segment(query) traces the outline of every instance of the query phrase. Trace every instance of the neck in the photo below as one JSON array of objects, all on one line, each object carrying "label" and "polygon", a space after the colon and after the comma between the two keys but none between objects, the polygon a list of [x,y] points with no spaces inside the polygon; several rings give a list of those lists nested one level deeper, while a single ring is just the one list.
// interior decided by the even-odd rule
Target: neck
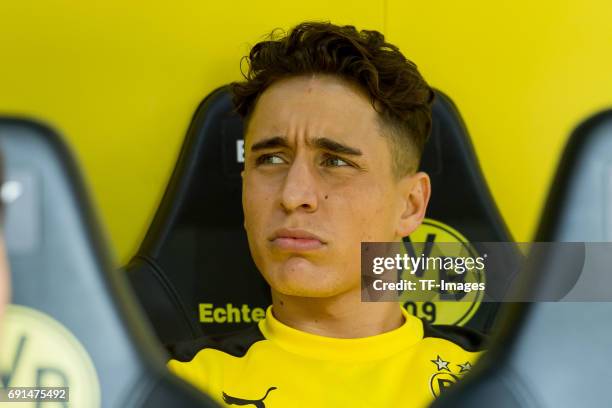
[{"label": "neck", "polygon": [[272,290],[273,314],[281,323],[301,331],[322,336],[340,338],[356,338],[372,336],[393,330],[401,326],[404,322],[404,318],[397,302],[362,302],[360,290],[351,291],[331,297],[320,298],[288,296]]}]

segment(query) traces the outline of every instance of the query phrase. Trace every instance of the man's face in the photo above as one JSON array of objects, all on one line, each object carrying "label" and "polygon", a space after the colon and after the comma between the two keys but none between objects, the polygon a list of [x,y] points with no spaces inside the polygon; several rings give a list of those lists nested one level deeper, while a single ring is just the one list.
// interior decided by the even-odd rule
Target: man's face
[{"label": "man's face", "polygon": [[250,250],[257,267],[274,290],[285,295],[308,297],[330,297],[360,288],[360,242],[395,242],[416,228],[425,209],[413,208],[410,193],[417,183],[421,187],[422,177],[416,182],[409,177],[399,181],[392,174],[390,143],[379,127],[377,113],[366,96],[356,87],[330,75],[292,77],[276,82],[261,95],[252,114],[246,137],[245,169],[243,175],[243,207]]}]

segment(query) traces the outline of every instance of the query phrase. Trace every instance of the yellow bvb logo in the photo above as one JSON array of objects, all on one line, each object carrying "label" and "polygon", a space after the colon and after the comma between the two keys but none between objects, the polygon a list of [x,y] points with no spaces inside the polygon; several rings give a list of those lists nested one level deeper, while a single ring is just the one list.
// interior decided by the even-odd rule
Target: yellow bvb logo
[{"label": "yellow bvb logo", "polygon": [[[449,293],[433,293],[429,301],[411,301],[403,298],[402,303],[409,312],[418,317],[426,319],[431,323],[454,325],[462,325],[469,321],[478,309],[484,295],[483,291],[474,291],[467,293],[463,293],[455,295],[462,301],[452,301],[442,300],[443,296],[449,298]],[[479,257],[478,253],[463,235],[448,225],[431,219],[424,219],[422,225],[410,235],[409,239],[404,242],[405,246],[410,246],[409,250],[418,255],[427,247],[426,243],[459,243],[463,245],[451,246],[457,251],[463,251],[474,257]],[[485,273],[473,269],[467,271],[463,277],[466,283],[473,282],[485,282]],[[438,274],[437,270],[425,271],[425,274]],[[439,276],[429,276],[438,280]],[[445,254],[451,256],[460,254]]]},{"label": "yellow bvb logo", "polygon": [[[75,336],[59,322],[41,311],[19,305],[12,304],[7,307],[2,323],[0,343],[0,371],[3,388],[10,387],[68,387],[69,403],[44,403],[50,406],[79,407],[100,407],[100,389],[98,377],[93,364],[87,352]],[[13,405],[21,408],[39,406],[35,402],[20,402]],[[6,405],[12,407],[13,402]]]}]

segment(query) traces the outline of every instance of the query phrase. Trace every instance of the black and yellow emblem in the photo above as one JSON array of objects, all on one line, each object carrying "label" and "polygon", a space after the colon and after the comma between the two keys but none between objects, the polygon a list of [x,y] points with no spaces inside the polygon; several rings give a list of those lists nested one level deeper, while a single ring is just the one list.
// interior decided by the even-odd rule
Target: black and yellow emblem
[{"label": "black and yellow emblem", "polygon": [[[25,306],[12,304],[6,309],[2,324],[2,333],[0,353],[0,368],[3,388],[15,386],[26,387],[69,387],[69,402],[63,406],[74,407],[88,407],[95,408],[101,406],[101,397],[99,379],[93,363],[86,350],[75,336],[61,323],[45,313]],[[60,403],[48,403],[54,406]]]},{"label": "black and yellow emblem", "polygon": [[[452,293],[438,291],[437,293],[432,293],[427,301],[415,301],[410,299],[408,292],[400,299],[405,308],[411,313],[419,318],[423,318],[433,324],[464,325],[473,317],[481,303],[484,293],[479,291]],[[475,258],[480,256],[475,249],[461,233],[446,224],[430,219],[425,219],[420,227],[404,240],[406,251],[412,256],[430,256],[432,247],[440,248],[452,252],[444,254],[448,257],[465,255]],[[485,272],[472,269],[460,276],[450,276],[443,271],[437,270],[422,271],[418,278],[444,279],[459,279],[466,283],[485,283]],[[405,270],[401,279],[415,279]],[[440,243],[455,243],[458,245],[434,246]]]},{"label": "black and yellow emblem", "polygon": [[430,390],[433,396],[437,397],[447,389],[458,381],[463,375],[471,370],[472,365],[468,362],[461,364],[454,364],[449,361],[444,360],[440,355],[437,355],[436,359],[430,361],[436,365],[436,371],[430,378]]}]

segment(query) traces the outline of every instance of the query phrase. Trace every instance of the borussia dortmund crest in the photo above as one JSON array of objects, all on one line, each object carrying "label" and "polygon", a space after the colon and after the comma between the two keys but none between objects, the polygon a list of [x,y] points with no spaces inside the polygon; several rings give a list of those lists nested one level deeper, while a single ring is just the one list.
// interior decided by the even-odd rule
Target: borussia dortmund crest
[{"label": "borussia dortmund crest", "polygon": [[[476,313],[484,296],[484,291],[473,291],[469,293],[461,292],[443,293],[436,289],[428,301],[415,301],[410,298],[410,292],[405,292],[400,299],[407,311],[420,318],[424,318],[432,324],[446,324],[464,326]],[[433,248],[437,251],[445,250],[444,256],[470,256],[476,258],[480,255],[474,246],[459,232],[448,225],[432,219],[424,219],[420,227],[404,240],[404,245],[411,257],[422,253],[429,257]],[[486,282],[486,270],[481,272],[476,269],[470,269],[467,273],[453,278],[458,282],[477,283]],[[445,275],[446,272],[432,269],[432,270],[416,272],[417,278],[430,279],[441,279],[449,281],[450,277]],[[401,279],[411,279],[411,275],[404,270]],[[442,243],[456,243],[446,245]]]},{"label": "borussia dortmund crest", "polygon": [[472,366],[468,360],[462,364],[453,364],[449,361],[445,360],[439,355],[437,355],[436,359],[430,360],[436,366],[436,372],[430,377],[430,389],[434,397],[437,397],[449,387],[456,383],[463,375],[471,370]]}]

